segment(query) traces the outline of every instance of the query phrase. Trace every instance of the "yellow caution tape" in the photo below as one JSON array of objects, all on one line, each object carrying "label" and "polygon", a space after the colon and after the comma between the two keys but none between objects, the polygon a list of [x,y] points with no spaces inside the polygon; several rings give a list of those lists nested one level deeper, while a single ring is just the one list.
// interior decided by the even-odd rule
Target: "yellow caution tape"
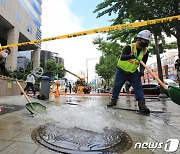
[{"label": "yellow caution tape", "polygon": [[[15,81],[17,79],[13,79],[13,78],[2,75],[0,75],[0,79],[11,80]],[[21,81],[20,79],[19,81]]]},{"label": "yellow caution tape", "polygon": [[7,45],[5,46],[1,46],[0,49],[1,50],[9,47],[10,48],[18,46],[32,45],[33,44],[49,41],[60,39],[71,38],[75,37],[82,36],[90,34],[99,33],[104,33],[113,31],[122,29],[131,28],[141,27],[144,26],[151,25],[159,23],[168,22],[175,20],[180,20],[180,15],[176,15],[178,16],[174,16],[162,18],[151,20],[144,21],[140,22],[137,22],[125,24],[121,24],[113,26],[111,26],[100,28],[89,30],[79,32],[75,33],[73,33],[65,35],[57,36],[43,39],[20,43]]},{"label": "yellow caution tape", "polygon": [[[0,75],[0,79],[10,80],[15,81],[18,79],[14,79],[14,78],[2,75]],[[17,80],[21,82],[24,81],[26,80],[24,80]],[[41,84],[36,82],[35,82],[35,84]]]}]

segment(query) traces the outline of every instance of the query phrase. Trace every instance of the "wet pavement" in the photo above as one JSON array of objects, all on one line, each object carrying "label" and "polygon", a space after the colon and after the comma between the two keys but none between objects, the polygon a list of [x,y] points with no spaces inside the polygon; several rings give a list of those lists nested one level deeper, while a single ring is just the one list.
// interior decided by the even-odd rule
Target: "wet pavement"
[{"label": "wet pavement", "polygon": [[[51,97],[49,101],[41,101],[30,97],[30,100],[43,103],[47,105],[47,114],[32,116],[24,106],[27,102],[24,96],[0,97],[0,154],[35,154],[70,153],[113,153],[136,154],[149,154],[153,153],[158,154],[164,154],[174,150],[178,144],[173,141],[180,140],[180,107],[169,99],[159,101],[157,97],[146,97],[147,105],[151,109],[151,114],[147,116],[139,114],[137,104],[133,96],[120,96],[116,108],[107,108],[105,107],[110,100],[110,96],[92,95],[64,95],[59,98]],[[180,143],[178,149],[173,153],[180,153]]]}]

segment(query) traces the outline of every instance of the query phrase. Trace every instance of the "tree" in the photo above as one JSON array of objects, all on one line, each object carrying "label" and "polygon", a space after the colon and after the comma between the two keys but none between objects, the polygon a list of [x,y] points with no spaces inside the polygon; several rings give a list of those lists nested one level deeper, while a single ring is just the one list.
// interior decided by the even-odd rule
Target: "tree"
[{"label": "tree", "polygon": [[114,56],[119,57],[121,53],[123,46],[119,44],[116,40],[112,41],[107,42],[109,41],[102,39],[104,38],[96,38],[93,40],[93,44],[96,45],[98,45],[98,48],[97,49],[101,51],[105,56],[108,55],[116,55]]},{"label": "tree", "polygon": [[96,64],[95,68],[98,75],[102,77],[107,83],[107,84],[109,88],[110,81],[112,78],[115,72],[115,68],[117,68],[113,65],[117,65],[117,57],[113,55],[111,56],[101,56],[100,61],[98,64]]},{"label": "tree", "polygon": [[27,76],[33,69],[33,68],[32,61],[31,64],[30,62],[25,70],[21,68],[19,70],[17,69],[12,72],[13,71],[7,70],[12,74],[10,75],[14,78],[16,78],[20,80],[26,80]]},{"label": "tree", "polygon": [[[111,0],[104,0],[104,2],[100,3],[96,8],[94,12],[98,12],[97,18],[98,18],[106,14],[110,15],[109,16],[113,13],[117,14],[117,18],[113,20],[113,25],[120,24],[128,22],[132,22],[146,20],[160,18],[169,16],[180,15],[180,1],[178,0],[171,0],[173,1],[165,0],[127,0],[125,1],[121,0],[117,1]],[[175,20],[172,22],[160,23],[146,27],[147,28],[151,30],[156,36],[161,36],[163,30],[165,32],[167,36],[174,35],[177,39],[177,43],[179,52],[179,59],[180,57],[180,21]],[[139,28],[135,29],[130,29],[116,32],[111,38],[116,38],[119,36],[124,37],[124,41],[130,35],[137,34],[137,32],[143,28]]]},{"label": "tree", "polygon": [[59,78],[63,78],[64,77],[66,73],[64,71],[60,71],[62,70],[63,67],[64,69],[64,65],[60,64],[57,63],[56,67],[57,65],[57,74]]},{"label": "tree", "polygon": [[[165,0],[130,0],[122,1],[124,0],[117,1],[109,0],[105,0],[105,1],[99,4],[96,8],[94,12],[98,12],[97,18],[98,17],[100,17],[106,14],[111,15],[112,13],[116,13],[118,15],[116,19],[113,20],[113,25],[120,24],[128,22],[143,21],[141,20],[147,21],[145,20],[160,18],[170,16],[179,15],[180,13],[180,1],[178,0],[171,0],[173,1]],[[162,70],[159,52],[159,44],[158,39],[163,38],[162,34],[163,30],[165,32],[167,36],[174,35],[177,39],[177,43],[179,52],[178,53],[180,59],[180,21],[176,20],[173,20],[173,22],[159,23],[157,23],[154,25],[147,26],[146,29],[152,30],[150,31],[153,32],[155,41],[155,46],[157,59],[158,69],[158,73],[161,80],[163,81]],[[142,27],[138,27],[140,28],[134,29],[134,28],[110,33],[110,35],[109,39],[115,39],[121,36],[122,40],[122,41],[127,39],[125,38],[130,38],[129,35],[134,35],[138,33],[136,32],[141,30],[139,29],[145,29]]]},{"label": "tree", "polygon": [[96,66],[95,68],[98,75],[102,77],[107,83],[109,87],[109,85],[111,80],[115,73],[115,71],[118,59],[120,56],[122,50],[122,46],[116,41],[109,42],[104,40],[102,39],[104,38],[95,38],[93,42],[94,45],[98,45],[98,47],[97,49],[101,51],[103,54],[100,59],[100,61]]},{"label": "tree", "polygon": [[56,61],[51,59],[49,60],[47,60],[46,63],[46,68],[48,69],[44,69],[44,66],[42,62],[41,66],[44,70],[44,75],[50,77],[51,78],[57,75],[58,75],[59,78],[61,78],[65,76],[65,75],[64,71],[60,71],[62,70],[60,69],[65,67],[61,64],[56,63]]}]

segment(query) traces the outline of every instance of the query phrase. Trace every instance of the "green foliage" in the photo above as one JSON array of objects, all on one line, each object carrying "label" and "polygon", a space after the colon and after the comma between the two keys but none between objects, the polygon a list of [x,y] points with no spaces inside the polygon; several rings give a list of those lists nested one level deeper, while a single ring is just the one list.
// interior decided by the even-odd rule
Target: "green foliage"
[{"label": "green foliage", "polygon": [[108,55],[116,55],[114,56],[119,57],[121,53],[123,46],[122,46],[118,43],[117,43],[116,39],[115,41],[111,41],[107,42],[108,41],[103,40],[103,38],[95,38],[93,42],[94,45],[98,45],[98,48],[97,49],[101,51],[105,56]]},{"label": "green foliage", "polygon": [[65,65],[60,64],[57,64],[57,73],[59,78],[63,78],[65,76],[65,72],[60,70],[65,67],[63,66]]},{"label": "green foliage", "polygon": [[12,73],[12,77],[17,77],[18,80],[26,80],[26,78],[28,74],[23,72],[19,70],[14,70]]},{"label": "green foliage", "polygon": [[44,71],[44,75],[47,76],[52,77],[56,75],[57,74],[56,61],[54,60],[50,60],[52,59],[48,60],[47,61],[46,63],[47,67]]},{"label": "green foliage", "polygon": [[[113,72],[116,67],[117,60],[121,54],[122,48],[117,42],[122,42],[126,44],[133,42],[138,32],[144,29],[148,29],[156,36],[162,40],[162,45],[161,52],[165,52],[165,49],[170,49],[180,47],[180,22],[175,20],[171,22],[161,23],[156,23],[155,25],[151,25],[144,27],[134,28],[130,28],[121,30],[113,31],[108,34],[107,41],[105,41],[101,38],[96,38],[93,43],[98,45],[98,50],[102,51],[103,55],[100,60],[99,64],[96,65],[96,72],[106,80],[111,79]],[[99,18],[106,14],[110,16],[113,14],[117,14],[117,18],[111,20],[113,24],[112,25],[131,23],[139,21],[143,21],[165,17],[172,16],[180,14],[180,0],[175,0],[169,1],[165,0],[105,0],[97,5],[93,13],[98,13],[96,18]],[[162,32],[166,32],[164,33],[168,36],[174,35],[177,38],[178,44],[172,43],[170,44],[166,44],[163,37]],[[154,44],[150,44],[150,49],[151,53],[155,53],[153,48]],[[179,51],[180,53],[180,48]]]},{"label": "green foliage", "polygon": [[[65,67],[61,64],[56,63],[56,61],[51,59],[52,60],[47,60],[46,63],[46,68],[44,67],[44,63],[41,63],[40,66],[41,67],[44,69],[44,74],[42,75],[50,77],[53,81],[54,79],[54,77],[58,75],[58,78],[61,78],[65,76],[65,75],[64,71],[60,71],[62,70],[60,69]],[[16,76],[18,80],[19,79],[26,80],[27,75],[33,70],[32,64],[29,64],[29,65],[25,71],[23,70],[16,70],[13,72],[13,76]],[[35,80],[38,82],[40,82],[40,79]]]},{"label": "green foliage", "polygon": [[23,69],[15,70],[12,72],[10,73],[12,73],[11,76],[14,77],[15,77],[19,80],[26,80],[27,75],[33,70],[33,68],[32,63],[29,63],[29,64],[25,70]]},{"label": "green foliage", "polygon": [[59,78],[61,78],[65,76],[65,75],[64,71],[60,71],[62,70],[60,69],[65,67],[61,64],[56,63],[56,61],[52,59],[48,60],[47,60],[45,65],[46,65],[46,69],[45,67],[43,64],[45,63],[41,63],[41,67],[43,67],[44,71],[44,75],[49,77],[52,78],[56,76],[57,74]]},{"label": "green foliage", "polygon": [[107,56],[101,56],[100,61],[97,65],[96,63],[96,68],[95,66],[98,75],[100,76],[107,81],[109,81],[113,76],[115,72],[116,67],[118,58],[116,56],[112,55],[111,56],[109,55]]},{"label": "green foliage", "polygon": [[173,42],[169,43],[164,43],[163,45],[163,49],[177,49],[177,42]]},{"label": "green foliage", "polygon": [[26,76],[33,70],[33,66],[32,62],[30,63],[29,63],[25,71]]},{"label": "green foliage", "polygon": [[107,83],[109,87],[109,85],[111,80],[115,73],[115,71],[118,59],[121,53],[123,46],[120,45],[116,40],[114,41],[106,41],[102,39],[104,38],[96,38],[95,40],[94,38],[93,44],[98,46],[97,49],[101,51],[103,54],[100,59],[100,61],[96,66],[95,68],[98,75],[102,77]]},{"label": "green foliage", "polygon": [[[105,0],[99,4],[94,11],[94,13],[98,13],[96,18],[98,18],[106,14],[110,16],[114,14],[118,15],[116,19],[112,19],[113,25],[122,24],[131,22],[131,23],[144,20],[144,21],[154,19],[171,16],[178,15],[180,14],[180,0],[174,0],[170,1],[166,0]],[[149,29],[154,35],[162,40],[162,45],[161,52],[165,52],[165,49],[170,49],[178,47],[180,55],[180,21],[175,20],[172,22],[161,23],[157,23],[154,25],[150,25],[145,27],[133,28],[110,32],[108,36],[107,40],[114,41],[119,41],[127,44],[131,43],[136,36],[139,31],[143,29]],[[120,55],[120,53],[116,51],[123,51],[115,48],[112,42],[106,42],[101,39],[96,39],[93,44],[98,44],[98,49],[103,52],[103,56],[100,60],[100,63],[96,65],[96,69],[99,76],[100,74],[104,79],[110,77],[109,69],[113,69],[108,67],[109,63],[110,56],[116,55],[118,58]],[[165,32],[167,36],[174,35],[177,39],[177,44],[173,43],[169,44],[166,44],[163,37],[162,32]],[[156,53],[153,48],[154,44],[152,44],[150,49],[151,53]],[[105,74],[107,70],[107,76]]]},{"label": "green foliage", "polygon": [[[96,18],[98,18],[106,14],[110,16],[112,13],[117,14],[117,18],[113,20],[113,25],[126,23],[131,22],[141,21],[144,20],[144,21],[154,19],[166,17],[170,16],[179,15],[180,13],[180,1],[178,0],[171,0],[173,1],[165,0],[125,0],[127,1],[121,0],[105,0],[98,5],[97,5],[95,11],[94,9],[94,13],[98,13]],[[178,42],[178,48],[180,48],[180,26],[180,21],[174,20],[173,22],[159,23],[152,25],[144,27],[140,27],[135,29],[128,29],[114,32],[110,33],[109,39],[114,40],[114,39],[118,39],[122,42],[123,42],[127,43],[126,39],[127,40],[129,41],[132,37],[136,35],[140,30],[144,29],[148,29],[156,35],[161,37],[163,30],[166,34],[168,36],[172,35],[176,37]]]}]

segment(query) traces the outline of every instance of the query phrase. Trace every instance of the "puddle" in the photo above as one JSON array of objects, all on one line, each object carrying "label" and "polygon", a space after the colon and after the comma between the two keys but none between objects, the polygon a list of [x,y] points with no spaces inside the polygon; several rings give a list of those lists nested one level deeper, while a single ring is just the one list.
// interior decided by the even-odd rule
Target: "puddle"
[{"label": "puddle", "polygon": [[20,105],[14,105],[10,104],[12,105],[4,104],[0,104],[0,115],[7,114],[5,113],[10,113],[15,111],[19,111],[25,108],[24,106]]},{"label": "puddle", "polygon": [[40,144],[51,150],[58,152],[68,153],[73,154],[78,154],[82,153],[84,154],[95,153],[93,154],[102,153],[102,154],[109,153],[122,153],[129,150],[132,146],[132,140],[128,134],[116,128],[112,129],[107,129],[106,127],[102,133],[96,132],[89,130],[85,130],[81,128],[73,127],[63,127],[57,123],[53,124],[49,124],[43,125],[33,130],[32,134],[32,138],[35,142]]}]

